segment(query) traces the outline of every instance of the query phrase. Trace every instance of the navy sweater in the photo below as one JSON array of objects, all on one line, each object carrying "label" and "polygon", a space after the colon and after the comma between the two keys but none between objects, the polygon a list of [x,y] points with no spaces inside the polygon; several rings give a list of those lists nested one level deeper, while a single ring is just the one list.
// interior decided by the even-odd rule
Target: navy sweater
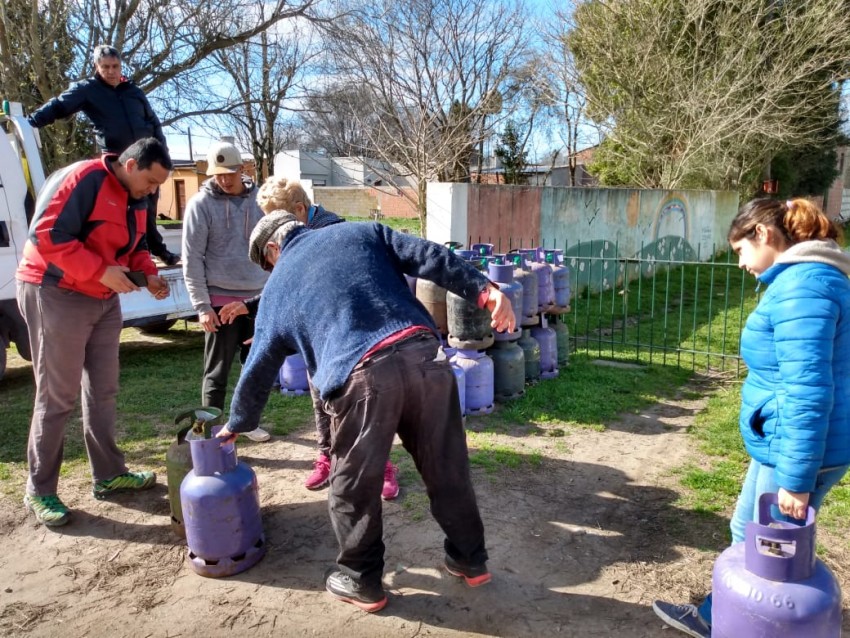
[{"label": "navy sweater", "polygon": [[287,237],[279,259],[264,289],[257,316],[254,339],[232,401],[229,428],[234,432],[250,431],[257,427],[273,381],[286,357],[297,352],[303,356],[314,385],[324,399],[343,386],[355,365],[369,349],[387,337],[410,326],[425,325],[437,333],[433,318],[409,290],[404,274],[430,280],[471,302],[476,302],[489,280],[471,265],[438,244],[400,233],[378,223],[347,223],[334,225],[317,232],[301,227]]}]

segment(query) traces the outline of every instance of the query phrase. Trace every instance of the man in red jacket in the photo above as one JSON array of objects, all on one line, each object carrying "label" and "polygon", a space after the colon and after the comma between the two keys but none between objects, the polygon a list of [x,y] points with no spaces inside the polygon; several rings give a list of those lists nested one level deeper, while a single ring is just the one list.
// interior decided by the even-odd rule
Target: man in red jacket
[{"label": "man in red jacket", "polygon": [[28,446],[29,475],[24,503],[40,523],[50,526],[64,525],[69,519],[68,509],[57,496],[66,422],[82,389],[83,434],[93,476],[95,498],[102,498],[116,491],[146,489],[155,485],[154,472],[129,472],[115,440],[116,403],[119,375],[119,338],[123,322],[117,293],[137,291],[143,284],[157,299],[169,295],[168,283],[158,275],[145,241],[146,199],[168,177],[172,164],[166,148],[155,138],[145,138],[134,143],[121,154],[76,163],[51,175],[40,192],[17,274],[19,307],[28,327],[36,389]]}]

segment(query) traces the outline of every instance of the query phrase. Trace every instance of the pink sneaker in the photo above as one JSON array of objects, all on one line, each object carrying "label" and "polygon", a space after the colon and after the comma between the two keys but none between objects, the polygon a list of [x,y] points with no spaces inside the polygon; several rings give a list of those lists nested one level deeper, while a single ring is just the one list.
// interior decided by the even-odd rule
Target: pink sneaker
[{"label": "pink sneaker", "polygon": [[327,485],[330,472],[330,458],[321,453],[313,465],[314,469],[305,482],[306,489],[315,490],[321,488]]},{"label": "pink sneaker", "polygon": [[398,468],[388,460],[385,467],[383,487],[381,495],[382,499],[387,500],[395,499],[399,493],[399,486],[397,478]]}]

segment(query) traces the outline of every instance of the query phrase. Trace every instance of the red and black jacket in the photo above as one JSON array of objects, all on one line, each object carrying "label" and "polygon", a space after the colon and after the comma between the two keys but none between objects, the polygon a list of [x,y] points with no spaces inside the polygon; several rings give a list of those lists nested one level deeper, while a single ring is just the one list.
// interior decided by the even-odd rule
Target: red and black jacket
[{"label": "red and black jacket", "polygon": [[117,265],[144,272],[148,275],[157,275],[157,269],[150,256],[145,239],[146,221],[146,199],[134,200],[110,168],[115,155],[105,155],[99,159],[77,162],[51,175],[40,192],[17,274],[17,279],[38,285],[62,287],[99,299],[109,298],[115,293],[99,281],[108,266]]}]

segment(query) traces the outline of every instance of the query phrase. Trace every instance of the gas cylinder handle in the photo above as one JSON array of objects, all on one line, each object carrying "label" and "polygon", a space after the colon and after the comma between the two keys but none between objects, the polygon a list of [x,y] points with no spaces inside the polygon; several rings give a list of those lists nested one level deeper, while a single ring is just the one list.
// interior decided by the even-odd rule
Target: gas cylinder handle
[{"label": "gas cylinder handle", "polygon": [[[771,510],[771,506],[778,506],[778,493],[763,493],[759,499],[759,523],[765,526],[772,522],[782,522],[776,520],[773,516]],[[807,508],[807,513],[805,523],[806,527],[812,525],[815,521],[816,512],[810,504]]]}]

